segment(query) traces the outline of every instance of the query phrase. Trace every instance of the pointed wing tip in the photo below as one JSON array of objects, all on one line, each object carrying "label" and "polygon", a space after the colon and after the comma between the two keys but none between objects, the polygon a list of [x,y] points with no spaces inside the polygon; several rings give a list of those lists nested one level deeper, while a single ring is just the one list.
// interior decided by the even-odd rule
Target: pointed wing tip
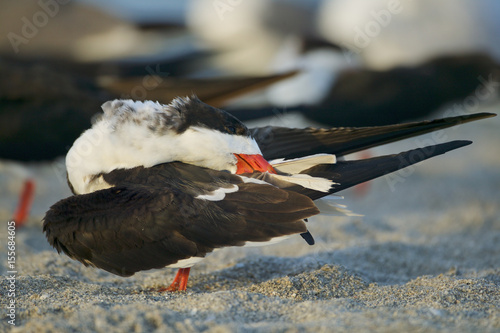
[{"label": "pointed wing tip", "polygon": [[484,112],[480,112],[482,113],[477,113],[462,115],[444,118],[443,118],[446,122],[446,120],[456,122],[457,125],[461,123],[465,123],[483,119],[490,118],[497,116],[498,115],[494,113]]},{"label": "pointed wing tip", "polygon": [[464,145],[469,145],[473,143],[473,141],[471,140],[456,140],[462,143]]},{"label": "pointed wing tip", "polygon": [[480,113],[475,114],[481,117],[479,118],[489,118],[496,117],[497,115],[496,113],[484,112]]},{"label": "pointed wing tip", "polygon": [[412,165],[439,155],[441,155],[453,150],[472,144],[473,142],[469,140],[456,140],[447,142],[433,145],[431,145],[403,152],[397,155],[408,161],[408,164],[403,167],[406,167]]},{"label": "pointed wing tip", "polygon": [[473,141],[469,140],[456,140],[441,144],[443,145],[447,145],[451,146],[450,150],[456,149],[462,147],[467,146],[473,143]]}]

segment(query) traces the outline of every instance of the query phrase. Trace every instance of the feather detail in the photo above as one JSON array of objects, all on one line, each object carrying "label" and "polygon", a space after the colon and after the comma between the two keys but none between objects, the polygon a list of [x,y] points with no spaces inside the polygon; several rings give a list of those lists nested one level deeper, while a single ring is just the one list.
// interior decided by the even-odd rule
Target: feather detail
[{"label": "feather detail", "polygon": [[332,186],[338,184],[327,178],[317,177],[313,177],[309,175],[305,174],[295,174],[290,176],[282,175],[273,175],[273,178],[302,186],[303,187],[317,191],[327,193],[331,190]]},{"label": "feather detail", "polygon": [[332,164],[336,163],[336,159],[335,155],[329,154],[317,154],[315,155],[309,156],[301,158],[289,159],[277,159],[270,162],[271,165],[279,172],[292,174],[299,173],[302,171],[319,164]]}]

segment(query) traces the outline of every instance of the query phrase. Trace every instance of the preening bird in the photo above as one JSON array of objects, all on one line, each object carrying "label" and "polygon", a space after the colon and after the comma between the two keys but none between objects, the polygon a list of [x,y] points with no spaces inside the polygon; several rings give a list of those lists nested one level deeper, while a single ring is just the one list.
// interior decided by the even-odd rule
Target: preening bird
[{"label": "preening bird", "polygon": [[235,117],[225,111],[209,106],[194,96],[174,99],[168,106],[150,101],[114,100],[103,104],[103,114],[74,143],[66,157],[68,183],[75,195],[53,204],[44,219],[43,229],[51,246],[86,265],[94,266],[121,276],[132,276],[136,271],[167,267],[180,268],[173,283],[161,291],[186,290],[190,268],[216,249],[225,247],[265,244],[298,234],[310,245],[314,244],[313,236],[307,230],[306,219],[320,213],[314,201],[355,185],[472,143],[468,141],[453,141],[390,155],[361,160],[345,161],[338,159],[344,155],[372,147],[466,122],[494,116],[486,113],[459,116],[436,120],[367,128],[297,129],[266,127],[249,129]]}]

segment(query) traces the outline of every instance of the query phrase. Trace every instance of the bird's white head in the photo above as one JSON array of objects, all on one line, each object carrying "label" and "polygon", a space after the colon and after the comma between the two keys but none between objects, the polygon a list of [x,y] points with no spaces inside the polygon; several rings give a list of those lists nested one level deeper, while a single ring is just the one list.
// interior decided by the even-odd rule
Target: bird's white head
[{"label": "bird's white head", "polygon": [[115,100],[104,103],[102,107],[104,112],[94,122],[91,128],[83,133],[74,143],[66,157],[66,163],[69,183],[75,193],[82,194],[109,187],[100,176],[116,169],[125,169],[139,166],[150,167],[158,164],[177,161],[218,170],[227,170],[236,174],[240,160],[239,156],[254,155],[260,156],[261,151],[245,125],[228,113],[205,104],[195,97],[189,98],[177,98],[168,105],[164,105],[150,101]]}]

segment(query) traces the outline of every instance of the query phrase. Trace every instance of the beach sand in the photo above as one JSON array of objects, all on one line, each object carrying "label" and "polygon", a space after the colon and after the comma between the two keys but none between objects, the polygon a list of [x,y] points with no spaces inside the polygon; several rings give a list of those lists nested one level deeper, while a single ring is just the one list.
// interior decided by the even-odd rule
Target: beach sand
[{"label": "beach sand", "polygon": [[[338,201],[362,216],[343,217],[319,216],[309,220],[309,227],[316,240],[316,245],[308,246],[299,235],[272,246],[256,248],[231,248],[217,251],[192,269],[187,292],[159,293],[151,289],[170,284],[175,274],[174,268],[141,272],[129,278],[122,278],[81,264],[57,253],[49,246],[41,229],[41,219],[50,205],[69,194],[62,171],[62,162],[26,165],[4,162],[0,164],[0,184],[2,188],[0,215],[3,225],[0,231],[1,313],[0,331],[25,332],[258,332],[500,332],[500,116],[392,144],[371,150],[374,155],[394,153],[423,145],[458,139],[472,139],[474,144],[371,182],[366,196],[350,189],[341,193],[346,198]],[[36,195],[31,216],[26,226],[16,229],[16,297],[8,298],[7,233],[6,223],[11,217],[23,180],[27,175],[37,180]],[[7,305],[11,299],[16,300],[15,326],[8,324]],[[479,110],[499,113],[500,103]]]}]

